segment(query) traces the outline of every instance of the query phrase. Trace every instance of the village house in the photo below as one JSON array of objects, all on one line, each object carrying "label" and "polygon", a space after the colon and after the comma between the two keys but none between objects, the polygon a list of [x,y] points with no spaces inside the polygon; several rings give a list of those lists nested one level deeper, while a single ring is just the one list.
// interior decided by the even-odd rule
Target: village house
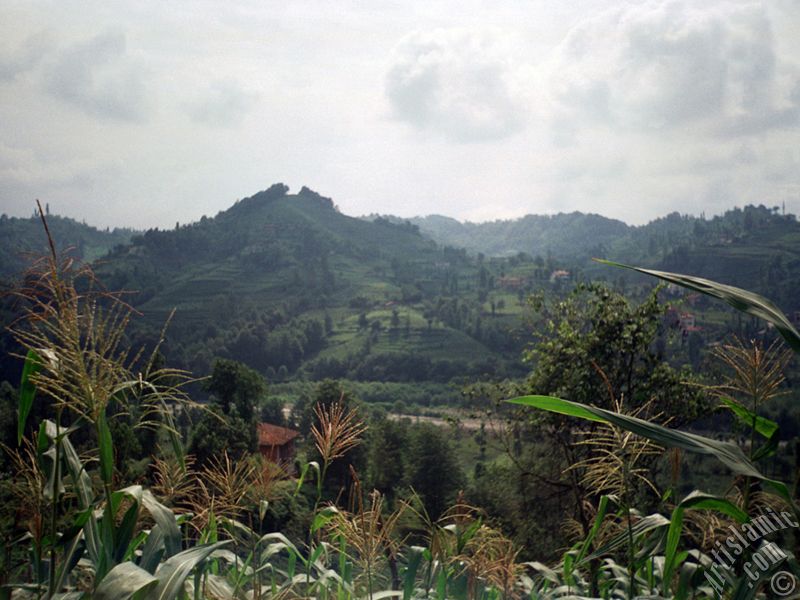
[{"label": "village house", "polygon": [[506,276],[497,279],[497,285],[502,288],[512,290],[516,290],[520,289],[525,286],[528,282],[527,278]]},{"label": "village house", "polygon": [[258,426],[258,441],[259,451],[263,457],[270,461],[281,464],[293,463],[296,453],[295,444],[295,440],[300,434],[298,431],[266,423],[260,423]]}]

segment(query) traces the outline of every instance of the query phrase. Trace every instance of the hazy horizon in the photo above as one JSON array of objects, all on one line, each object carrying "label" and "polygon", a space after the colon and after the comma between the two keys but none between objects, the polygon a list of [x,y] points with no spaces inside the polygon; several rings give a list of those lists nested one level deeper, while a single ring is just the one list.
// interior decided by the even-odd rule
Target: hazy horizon
[{"label": "hazy horizon", "polygon": [[[479,225],[499,221],[512,221],[531,216],[556,216],[560,214],[571,214],[576,212],[586,215],[598,216],[609,219],[620,221],[631,227],[641,227],[677,211],[670,211],[656,216],[643,223],[633,223],[594,211],[564,211],[549,213],[528,213],[514,217],[491,219],[476,221],[465,219],[459,219],[455,216],[439,213],[420,214],[409,216],[405,216],[389,213],[369,213],[357,215],[347,213],[337,204],[336,199],[332,199],[338,211],[342,214],[351,218],[366,219],[373,217],[394,217],[409,220],[433,217],[440,217],[453,219],[463,224]],[[175,226],[175,222],[140,228],[118,223],[100,224],[92,222],[88,216],[66,214],[59,211],[58,207],[42,201],[42,206],[50,209],[50,215],[69,218],[100,230],[109,229],[132,229],[136,231],[143,231],[153,228],[168,230]],[[196,219],[185,221],[176,220],[181,226],[197,223],[204,217],[213,218],[219,213],[227,210],[241,199],[236,199],[227,206],[212,214],[201,215]],[[720,216],[737,207],[731,206],[713,214],[706,214],[678,213],[682,216],[710,219],[716,216]],[[32,211],[27,215],[10,215],[4,212],[0,213],[3,216],[22,218],[38,218],[34,199]],[[303,186],[296,188],[286,186],[290,188],[287,195],[297,194]],[[243,198],[248,198],[262,191],[267,190],[268,186]],[[319,190],[311,190],[323,196],[327,196]],[[785,214],[796,214],[786,208]],[[762,203],[750,203],[756,206]]]},{"label": "hazy horizon", "polygon": [[539,214],[591,212],[638,226],[671,212],[711,216],[745,204],[783,205],[792,213],[800,206],[800,62],[800,3],[717,0],[708,2],[580,0],[567,6],[540,1],[525,4],[468,2],[341,3],[196,0],[190,4],[0,0],[0,100],[0,213],[29,217],[36,197],[57,212],[100,227],[164,228],[212,215],[278,181],[298,182],[334,199],[344,214],[447,215],[462,221],[481,222]]}]

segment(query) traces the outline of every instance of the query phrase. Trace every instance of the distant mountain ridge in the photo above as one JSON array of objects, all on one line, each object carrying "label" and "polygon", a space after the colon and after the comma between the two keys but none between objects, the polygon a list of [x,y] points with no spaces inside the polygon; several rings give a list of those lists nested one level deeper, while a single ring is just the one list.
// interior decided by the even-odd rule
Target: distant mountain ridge
[{"label": "distant mountain ridge", "polygon": [[[519,355],[527,339],[522,331],[526,293],[564,293],[576,281],[604,279],[622,287],[637,275],[591,262],[592,255],[698,275],[763,292],[788,311],[800,310],[800,226],[794,217],[762,206],[737,209],[708,220],[673,213],[639,228],[597,215],[573,213],[473,224],[439,216],[407,220],[394,217],[353,218],[339,212],[331,199],[304,187],[293,195],[284,184],[276,184],[211,217],[165,230],[103,232],[61,217],[48,217],[58,247],[75,245],[77,255],[89,261],[102,256],[94,268],[108,289],[138,291],[129,301],[142,313],[133,335],[143,342],[156,339],[166,318],[176,309],[165,348],[170,362],[199,374],[207,374],[215,357],[233,358],[279,380],[295,374],[313,379],[332,377],[374,381],[449,381],[453,377],[514,375],[520,373]],[[0,274],[18,270],[21,250],[46,251],[45,237],[37,220],[0,218]]]},{"label": "distant mountain ridge", "polygon": [[594,214],[572,212],[553,215],[528,215],[514,220],[500,220],[480,223],[460,222],[454,219],[438,215],[408,219],[410,223],[418,226],[421,232],[441,244],[463,247],[474,253],[480,252],[488,256],[507,256],[522,252],[545,257],[548,253],[567,259],[596,255],[602,249],[629,232],[630,226],[621,221]]},{"label": "distant mountain ridge", "polygon": [[512,256],[520,252],[535,257],[554,257],[584,269],[587,277],[618,277],[629,274],[610,274],[606,268],[592,263],[591,258],[598,257],[701,276],[761,292],[771,297],[787,310],[800,310],[800,226],[795,215],[782,213],[779,207],[749,205],[742,208],[735,208],[709,219],[672,213],[640,226],[633,226],[595,214],[565,213],[550,216],[530,215],[517,219],[478,223],[463,223],[451,218],[437,215],[407,219],[390,216],[379,217],[397,222],[407,222],[418,227],[420,232],[438,243],[462,247],[474,254],[480,253],[487,256]]}]

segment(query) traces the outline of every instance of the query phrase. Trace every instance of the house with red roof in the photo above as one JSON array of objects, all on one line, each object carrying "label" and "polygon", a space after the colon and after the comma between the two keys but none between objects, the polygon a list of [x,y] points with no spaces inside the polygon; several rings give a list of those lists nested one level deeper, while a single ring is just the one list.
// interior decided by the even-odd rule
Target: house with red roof
[{"label": "house with red roof", "polygon": [[290,463],[294,460],[296,451],[295,446],[295,440],[300,434],[299,432],[291,429],[261,422],[258,426],[258,441],[259,451],[264,458],[276,463]]}]

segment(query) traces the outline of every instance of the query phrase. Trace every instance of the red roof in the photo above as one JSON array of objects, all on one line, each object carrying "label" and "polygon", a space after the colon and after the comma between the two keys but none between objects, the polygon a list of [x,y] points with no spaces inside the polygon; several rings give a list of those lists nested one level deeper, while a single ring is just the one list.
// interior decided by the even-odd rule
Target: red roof
[{"label": "red roof", "polygon": [[298,431],[266,423],[259,423],[258,429],[259,446],[281,446],[291,441],[300,435]]}]

